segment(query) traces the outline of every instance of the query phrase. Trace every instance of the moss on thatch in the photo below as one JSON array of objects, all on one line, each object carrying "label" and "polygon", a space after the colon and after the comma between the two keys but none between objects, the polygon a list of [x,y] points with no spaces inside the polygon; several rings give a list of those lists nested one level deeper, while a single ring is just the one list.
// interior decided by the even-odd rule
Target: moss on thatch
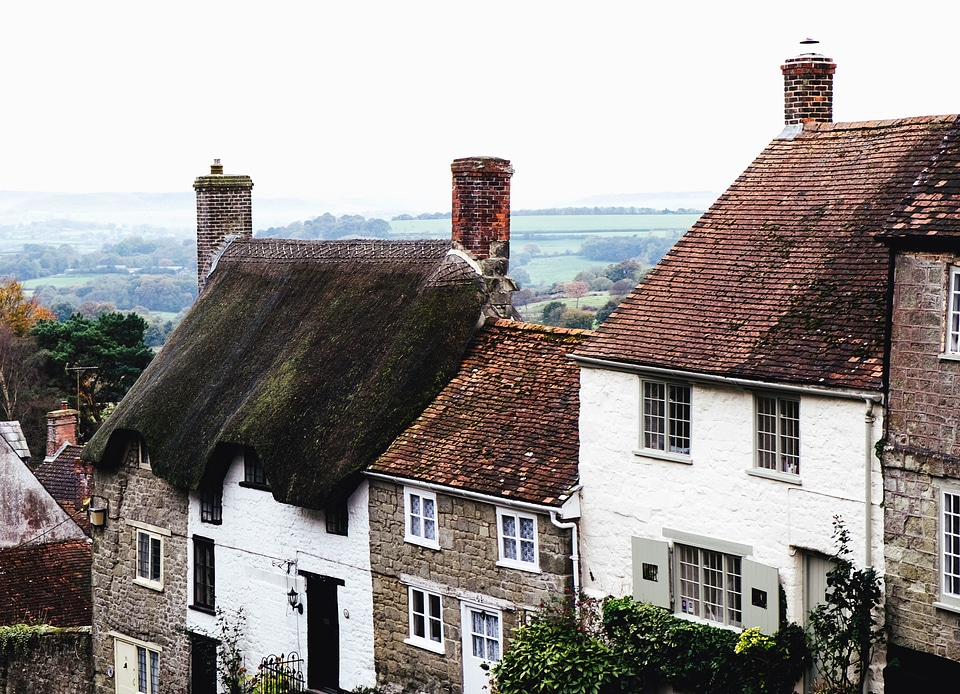
[{"label": "moss on thatch", "polygon": [[431,282],[439,267],[448,261],[443,243],[378,245],[341,243],[332,258],[316,243],[253,240],[235,243],[222,257],[200,300],[87,448],[84,456],[102,467],[118,464],[111,438],[133,429],[145,440],[154,473],[179,486],[196,490],[218,443],[250,447],[265,468],[274,496],[280,501],[315,508],[346,492],[360,470],[372,462],[422,411],[454,373],[478,321],[484,299],[479,278],[463,272],[459,281]]}]

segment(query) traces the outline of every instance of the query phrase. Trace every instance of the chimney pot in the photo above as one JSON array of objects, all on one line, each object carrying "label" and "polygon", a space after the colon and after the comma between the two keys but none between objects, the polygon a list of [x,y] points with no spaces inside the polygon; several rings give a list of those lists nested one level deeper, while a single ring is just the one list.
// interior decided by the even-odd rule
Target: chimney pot
[{"label": "chimney pot", "polygon": [[211,167],[211,175],[223,175],[223,166],[220,159],[215,159]]}]

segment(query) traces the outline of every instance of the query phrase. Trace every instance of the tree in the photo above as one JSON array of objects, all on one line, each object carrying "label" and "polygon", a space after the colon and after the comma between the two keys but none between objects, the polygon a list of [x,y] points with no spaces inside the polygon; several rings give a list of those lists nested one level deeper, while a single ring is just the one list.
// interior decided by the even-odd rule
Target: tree
[{"label": "tree", "polygon": [[564,288],[567,295],[568,296],[576,299],[575,308],[579,308],[579,299],[588,294],[589,290],[589,286],[586,282],[578,280],[566,284]]},{"label": "tree", "polygon": [[565,309],[563,302],[559,301],[550,301],[542,308],[542,323],[545,325],[556,326],[560,325],[561,317]]},{"label": "tree", "polygon": [[594,318],[593,314],[588,312],[577,309],[566,309],[561,315],[560,324],[562,327],[579,329],[592,329],[594,322]]},{"label": "tree", "polygon": [[619,304],[619,301],[611,299],[596,311],[596,321],[598,325],[603,323],[616,308]]},{"label": "tree", "polygon": [[4,324],[10,327],[16,335],[21,336],[28,334],[31,328],[40,320],[49,320],[54,318],[54,314],[48,309],[40,305],[36,298],[27,299],[24,294],[22,285],[13,278],[0,282],[0,324]]},{"label": "tree", "polygon": [[137,314],[103,313],[95,319],[85,318],[77,313],[65,322],[43,321],[36,325],[33,332],[39,345],[49,354],[54,377],[65,391],[75,393],[78,400],[77,408],[81,413],[81,429],[85,435],[91,434],[102,422],[103,408],[106,404],[119,402],[136,380],[152,358],[154,352],[144,343],[144,334],[147,327],[146,321]]},{"label": "tree", "polygon": [[825,601],[809,613],[809,624],[813,633],[812,648],[821,680],[819,691],[828,694],[856,694],[863,691],[863,684],[871,663],[873,646],[883,639],[883,630],[875,615],[881,599],[880,579],[873,568],[856,569],[850,559],[849,532],[838,515],[833,520],[835,541],[838,548],[834,557],[835,565],[827,574],[828,589]]}]

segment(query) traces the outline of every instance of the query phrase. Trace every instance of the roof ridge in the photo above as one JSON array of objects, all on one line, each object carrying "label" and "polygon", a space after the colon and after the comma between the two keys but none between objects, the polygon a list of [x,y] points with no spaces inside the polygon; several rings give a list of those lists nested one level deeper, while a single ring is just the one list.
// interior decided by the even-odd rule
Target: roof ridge
[{"label": "roof ridge", "polygon": [[595,330],[591,329],[569,328],[561,326],[551,326],[512,319],[499,317],[492,321],[489,325],[512,329],[519,331],[549,333],[555,333],[561,335],[577,336],[580,335],[589,336],[595,333]]},{"label": "roof ridge", "polygon": [[809,121],[803,123],[803,133],[824,132],[835,130],[858,130],[877,129],[898,126],[931,124],[932,123],[946,123],[955,122],[960,118],[960,114],[942,114],[940,115],[916,116],[874,120],[838,122],[819,122]]}]

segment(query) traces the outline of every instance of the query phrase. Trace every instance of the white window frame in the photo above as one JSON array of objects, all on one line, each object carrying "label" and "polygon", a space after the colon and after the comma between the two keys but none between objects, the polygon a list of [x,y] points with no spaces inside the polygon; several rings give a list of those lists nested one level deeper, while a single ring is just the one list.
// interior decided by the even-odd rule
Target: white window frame
[{"label": "white window frame", "polygon": [[[786,475],[792,478],[798,478],[801,470],[801,430],[800,398],[776,393],[754,393],[754,469],[760,473]],[[761,402],[774,404],[775,413],[761,412]],[[772,430],[768,427],[762,428],[763,418],[774,420]],[[784,411],[785,406],[795,406],[795,417]],[[763,460],[772,456],[774,461],[768,462]]]},{"label": "white window frame", "polygon": [[[436,493],[413,487],[404,487],[404,518],[405,530],[404,541],[437,550],[440,550],[439,539],[439,517]],[[433,509],[433,518],[429,517],[425,507],[429,504]],[[430,538],[427,528],[432,523],[434,537]]]},{"label": "white window frame", "polygon": [[[408,638],[404,640],[405,643],[440,654],[445,654],[445,648],[442,595],[417,586],[408,586],[408,599],[409,633]],[[433,626],[439,626],[439,641],[433,637]],[[417,595],[419,594],[422,610],[417,610]],[[423,634],[418,633],[418,625],[422,625]]]},{"label": "white window frame", "polygon": [[[497,507],[497,533],[499,558],[497,564],[499,566],[539,573],[539,545],[537,517],[533,514],[525,513],[516,510]],[[520,529],[522,521],[532,521],[532,538],[521,537]],[[524,544],[532,544],[533,554],[533,560],[522,560]],[[512,534],[507,532],[504,527],[504,520],[512,520],[514,530]],[[507,556],[513,553],[513,557]]]},{"label": "white window frame", "polygon": [[[165,538],[171,536],[171,531],[137,521],[127,520],[126,524],[133,528],[133,536],[135,563],[133,583],[155,590],[162,591],[164,586],[164,558]],[[142,549],[141,538],[146,539],[148,555],[146,560],[149,574],[141,575],[142,561],[141,553]],[[159,562],[159,577],[154,579],[152,571],[153,561],[155,551]]]},{"label": "white window frame", "polygon": [[[659,457],[679,459],[688,462],[691,454],[692,404],[693,389],[690,384],[640,378],[640,436],[638,452]],[[680,442],[685,440],[686,447],[674,445],[674,441]],[[655,387],[663,391],[658,394],[649,392]],[[676,394],[685,393],[685,401]],[[659,427],[651,426],[655,422],[659,422]]]},{"label": "white window frame", "polygon": [[[727,628],[759,627],[764,634],[773,634],[779,629],[779,578],[777,569],[748,558],[753,552],[751,546],[673,529],[663,528],[663,539],[632,537],[633,597],[640,602],[647,602],[673,611],[677,616],[712,625]],[[739,596],[740,624],[732,623],[729,612],[727,574],[724,570],[722,586],[724,593],[724,617],[722,623],[704,616],[702,590],[700,594],[701,607],[684,607],[681,586],[681,552],[683,547],[699,550],[699,569],[697,579],[701,589],[703,585],[702,557],[704,552],[722,555],[725,569],[729,558],[739,562]]]},{"label": "white window frame", "polygon": [[[676,567],[676,584],[677,606],[680,613],[687,616],[694,616],[711,623],[743,628],[743,616],[742,557],[735,555],[691,545],[676,543],[674,547],[674,563]],[[711,605],[722,613],[719,619],[710,609]],[[711,601],[708,597],[711,593],[720,599]]]},{"label": "white window frame", "polygon": [[948,281],[945,299],[946,309],[945,313],[944,346],[944,355],[960,359],[960,266],[950,266],[948,274]]},{"label": "white window frame", "polygon": [[939,495],[939,525],[938,538],[940,563],[938,572],[939,600],[934,604],[938,607],[960,613],[960,487],[942,486]]}]

